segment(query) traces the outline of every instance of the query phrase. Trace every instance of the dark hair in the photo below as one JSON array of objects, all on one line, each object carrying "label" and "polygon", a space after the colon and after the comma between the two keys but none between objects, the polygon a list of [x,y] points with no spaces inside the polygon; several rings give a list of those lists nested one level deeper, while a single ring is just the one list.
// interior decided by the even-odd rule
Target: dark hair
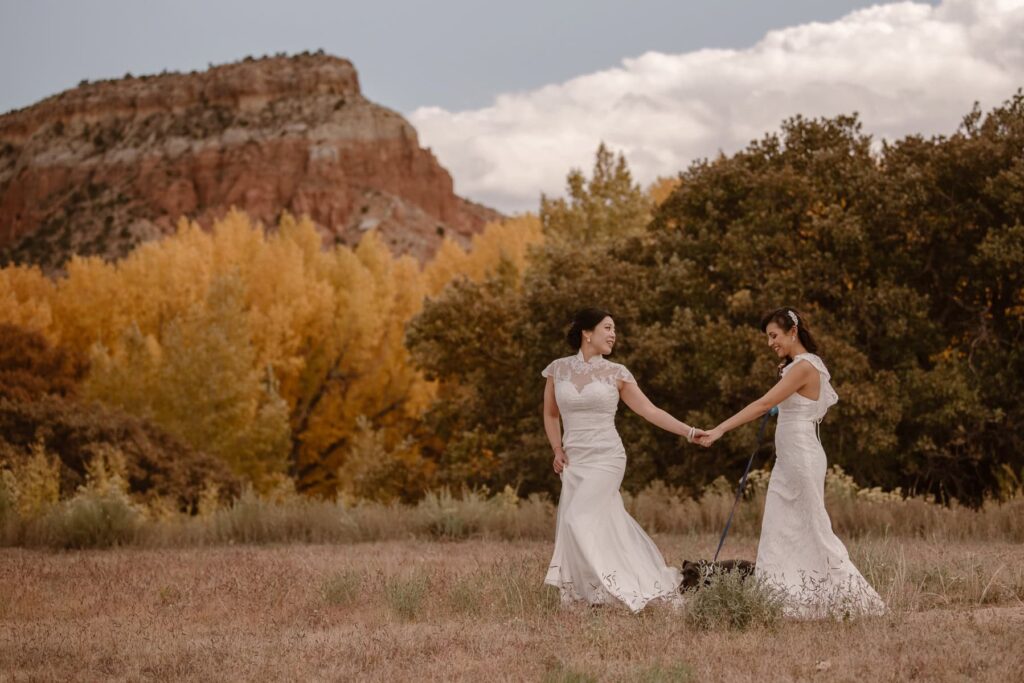
[{"label": "dark hair", "polygon": [[[796,325],[798,338],[803,346],[811,353],[817,353],[818,346],[812,335],[805,316],[792,307],[784,307],[775,310],[763,317],[760,325],[762,332],[765,332],[768,325],[773,322],[786,333]],[[791,358],[786,361],[792,362]],[[794,322],[793,317],[798,321]]]},{"label": "dark hair", "polygon": [[599,308],[586,308],[578,311],[574,314],[571,326],[566,336],[568,344],[575,350],[580,350],[582,343],[582,332],[585,330],[593,330],[605,317],[611,317],[611,313]]}]

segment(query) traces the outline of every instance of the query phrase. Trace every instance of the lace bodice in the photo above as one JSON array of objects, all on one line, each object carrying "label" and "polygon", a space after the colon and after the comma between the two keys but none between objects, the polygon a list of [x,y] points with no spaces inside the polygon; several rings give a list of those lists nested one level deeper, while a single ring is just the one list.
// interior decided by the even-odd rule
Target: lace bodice
[{"label": "lace bodice", "polygon": [[814,353],[799,354],[793,358],[793,362],[786,366],[782,371],[783,376],[801,361],[811,364],[820,374],[819,398],[815,400],[803,396],[796,392],[779,404],[779,422],[807,421],[820,422],[830,407],[838,402],[838,396],[830,382],[830,373],[821,358]]},{"label": "lace bodice", "polygon": [[565,432],[607,428],[614,428],[614,418],[619,400],[619,381],[636,383],[634,377],[623,365],[609,361],[600,355],[585,361],[581,351],[575,355],[558,359],[550,363],[542,372],[542,376],[554,378],[555,395]]}]

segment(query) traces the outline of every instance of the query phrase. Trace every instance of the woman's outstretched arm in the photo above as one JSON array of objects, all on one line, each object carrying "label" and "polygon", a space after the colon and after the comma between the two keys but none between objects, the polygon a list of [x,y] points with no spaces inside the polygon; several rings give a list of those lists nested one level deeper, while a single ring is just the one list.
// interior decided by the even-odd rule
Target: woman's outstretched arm
[{"label": "woman's outstretched arm", "polygon": [[645,394],[641,391],[637,385],[631,382],[621,382],[620,396],[629,408],[649,422],[669,432],[685,437],[690,441],[699,436],[706,433],[702,430],[694,428],[675,418],[664,410],[655,406]]},{"label": "woman's outstretched arm", "polygon": [[818,374],[816,369],[808,363],[804,362],[796,365],[768,391],[765,395],[749,404],[734,415],[721,423],[697,440],[701,445],[709,446],[727,432],[754,420],[768,412],[773,406],[777,405],[793,394],[813,381]]}]

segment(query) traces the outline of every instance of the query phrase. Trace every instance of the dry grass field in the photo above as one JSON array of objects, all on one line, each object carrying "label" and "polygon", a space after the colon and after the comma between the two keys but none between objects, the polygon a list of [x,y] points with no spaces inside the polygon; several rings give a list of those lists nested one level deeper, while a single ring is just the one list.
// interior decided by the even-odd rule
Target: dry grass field
[{"label": "dry grass field", "polygon": [[[616,608],[560,609],[554,591],[540,585],[552,545],[541,540],[388,540],[362,543],[158,548],[134,547],[66,552],[19,548],[0,548],[0,677],[4,680],[276,680],[785,681],[1024,681],[1024,544],[1007,542],[865,537],[848,543],[854,560],[893,608],[888,616],[873,619],[817,622],[776,621],[743,629],[697,627],[684,611],[653,605],[637,616]],[[717,539],[713,533],[655,536],[669,561],[711,556]],[[747,535],[729,540],[727,556],[752,558],[757,540]]]}]

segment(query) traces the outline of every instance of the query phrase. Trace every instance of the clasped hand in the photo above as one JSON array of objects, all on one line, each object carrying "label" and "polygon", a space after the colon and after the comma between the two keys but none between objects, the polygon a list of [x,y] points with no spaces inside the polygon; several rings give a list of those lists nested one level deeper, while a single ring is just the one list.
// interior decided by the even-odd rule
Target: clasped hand
[{"label": "clasped hand", "polygon": [[723,435],[723,432],[717,428],[708,431],[702,430],[697,430],[697,432],[693,439],[694,442],[705,447],[709,447]]}]

